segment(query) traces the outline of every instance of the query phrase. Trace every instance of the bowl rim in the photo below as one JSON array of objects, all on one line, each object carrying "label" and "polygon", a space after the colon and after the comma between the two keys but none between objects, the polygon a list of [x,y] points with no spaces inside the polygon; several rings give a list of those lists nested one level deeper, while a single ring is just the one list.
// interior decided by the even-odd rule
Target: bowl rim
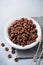
[{"label": "bowl rim", "polygon": [[[33,42],[32,44],[27,45],[23,47],[16,44],[12,44],[14,43],[9,39],[7,30],[10,24],[11,25],[15,20],[22,19],[20,18],[13,18],[9,21],[6,23],[4,31],[4,36],[7,42],[11,45],[17,49],[22,49],[20,50],[29,49],[37,45],[39,41],[40,43],[41,41],[42,35],[42,31],[40,26],[38,22],[32,18],[26,17],[24,18],[30,19],[34,22],[32,23],[35,23],[37,28],[38,25],[38,30],[40,33],[40,34],[37,39],[38,39],[37,42]],[[23,17],[22,16],[22,18],[23,18]],[[38,34],[39,34],[39,33],[38,32]]]}]

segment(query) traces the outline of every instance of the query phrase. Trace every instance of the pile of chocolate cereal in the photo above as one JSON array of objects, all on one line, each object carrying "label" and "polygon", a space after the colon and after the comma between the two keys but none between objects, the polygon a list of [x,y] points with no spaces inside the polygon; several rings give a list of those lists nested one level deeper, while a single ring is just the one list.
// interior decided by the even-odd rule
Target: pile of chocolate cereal
[{"label": "pile of chocolate cereal", "polygon": [[36,28],[36,25],[32,23],[34,22],[31,20],[26,19],[28,18],[22,18],[18,20],[15,20],[8,29],[8,34],[11,41],[15,44],[17,44],[23,46],[28,45],[36,41],[36,39],[38,36],[37,32],[38,32]]}]

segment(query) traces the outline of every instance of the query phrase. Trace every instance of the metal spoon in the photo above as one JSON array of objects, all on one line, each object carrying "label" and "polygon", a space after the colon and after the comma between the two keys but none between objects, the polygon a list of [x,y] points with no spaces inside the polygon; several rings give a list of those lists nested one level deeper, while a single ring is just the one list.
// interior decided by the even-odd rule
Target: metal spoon
[{"label": "metal spoon", "polygon": [[37,60],[37,57],[38,53],[41,43],[40,41],[39,44],[37,51],[36,52],[36,53],[33,58],[34,62],[38,61]]},{"label": "metal spoon", "polygon": [[[33,58],[34,62],[38,61],[37,60],[37,57],[38,53],[41,43],[41,42],[40,42],[37,50]],[[43,32],[42,34],[42,41],[43,43]]]},{"label": "metal spoon", "polygon": [[37,60],[36,64],[34,65],[40,65],[41,55],[42,57],[43,51],[43,43],[42,46],[42,50],[40,56]]}]

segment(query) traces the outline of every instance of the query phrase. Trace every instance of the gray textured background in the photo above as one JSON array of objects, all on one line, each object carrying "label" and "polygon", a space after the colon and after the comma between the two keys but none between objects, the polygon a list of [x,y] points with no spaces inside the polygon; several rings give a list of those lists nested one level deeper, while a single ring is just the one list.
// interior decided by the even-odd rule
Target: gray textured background
[{"label": "gray textured background", "polygon": [[[7,44],[6,40],[4,39],[4,28],[9,19],[10,20],[11,18],[13,18],[13,17],[23,17],[24,16],[24,17],[40,17],[40,16],[43,16],[43,0],[0,0],[0,44],[1,42],[5,42],[6,46],[8,46],[10,48],[11,46]],[[10,53],[10,51],[9,52],[5,52],[3,47],[3,48],[0,46],[0,65],[34,65],[35,63],[33,62],[33,59],[28,59],[27,60],[25,59],[25,60],[20,60],[19,62],[16,63],[16,62],[13,61],[14,58],[16,55],[13,55],[12,59],[9,60],[7,57],[7,54]],[[40,18],[38,18],[39,19],[38,21],[41,26],[43,30],[43,21],[42,20],[39,22]],[[41,62],[41,65],[43,65],[43,58]],[[43,19],[43,18],[42,18]],[[37,19],[36,19],[37,20]]]}]

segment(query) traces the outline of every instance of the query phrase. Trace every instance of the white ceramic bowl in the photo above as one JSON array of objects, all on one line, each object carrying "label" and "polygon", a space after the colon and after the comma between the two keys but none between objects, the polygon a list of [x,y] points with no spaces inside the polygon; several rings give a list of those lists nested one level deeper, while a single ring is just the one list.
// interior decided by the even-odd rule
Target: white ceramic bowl
[{"label": "white ceramic bowl", "polygon": [[14,44],[9,38],[8,31],[7,30],[10,25],[16,20],[21,19],[19,18],[13,18],[9,21],[8,21],[5,27],[4,34],[5,38],[9,44],[16,48],[17,49],[24,50],[25,49],[29,49],[33,47],[39,43],[37,42],[41,42],[42,33],[40,25],[33,19],[31,18],[27,18],[30,20],[31,19],[32,20],[35,25],[36,23],[36,27],[38,31],[37,35],[38,33],[38,36],[35,42],[34,42],[29,45],[27,45],[23,47],[19,45]]}]

